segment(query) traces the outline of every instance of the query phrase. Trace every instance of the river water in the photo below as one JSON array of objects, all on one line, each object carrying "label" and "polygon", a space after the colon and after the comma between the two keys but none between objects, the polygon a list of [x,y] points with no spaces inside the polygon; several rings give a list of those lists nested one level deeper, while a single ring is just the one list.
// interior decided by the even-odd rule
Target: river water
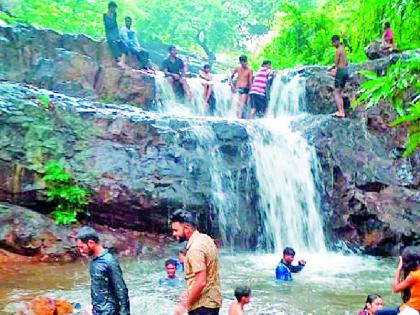
[{"label": "river water", "polygon": [[[197,80],[189,80],[193,97],[187,106],[177,102],[166,81],[162,79],[157,81],[157,89],[159,96],[157,111],[166,115],[187,117],[191,119],[191,129],[200,144],[196,154],[205,154],[208,158],[212,186],[211,205],[217,209],[222,240],[226,247],[220,251],[220,267],[224,304],[221,314],[227,314],[227,307],[233,296],[233,289],[239,285],[249,285],[253,290],[252,302],[246,307],[247,314],[354,314],[360,309],[367,294],[376,293],[383,295],[385,305],[398,304],[399,297],[391,294],[390,284],[392,279],[394,265],[393,261],[332,252],[327,249],[320,210],[320,200],[316,185],[318,171],[315,153],[298,131],[289,129],[289,123],[305,114],[305,79],[283,71],[273,82],[267,118],[251,121],[234,119],[230,88],[224,83],[218,82],[214,84],[217,106],[215,119],[225,119],[245,127],[249,136],[258,185],[258,203],[257,208],[261,221],[259,252],[236,252],[232,246],[233,240],[239,236],[241,228],[236,219],[241,209],[235,198],[239,192],[231,170],[224,166],[218,151],[214,147],[215,135],[210,125],[205,120],[195,121],[193,117],[206,115],[201,95],[201,83]],[[60,297],[85,305],[89,304],[89,282],[86,263],[62,265],[26,265],[0,266],[0,313],[13,313],[22,301],[38,295]],[[171,315],[181,290],[159,286],[158,281],[163,275],[163,261],[123,261],[122,265],[129,290],[133,314],[146,315]],[[305,258],[307,265],[301,273],[294,275],[294,281],[287,283],[279,283],[274,280],[274,270],[281,256],[283,246],[293,246],[297,252],[296,260]]]}]

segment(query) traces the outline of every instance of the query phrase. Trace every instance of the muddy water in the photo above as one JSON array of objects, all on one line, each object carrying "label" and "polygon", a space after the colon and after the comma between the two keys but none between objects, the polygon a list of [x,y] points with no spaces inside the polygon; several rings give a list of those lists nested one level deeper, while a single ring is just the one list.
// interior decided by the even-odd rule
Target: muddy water
[{"label": "muddy water", "polygon": [[[249,285],[253,290],[252,302],[246,306],[247,314],[317,314],[321,315],[334,314],[354,314],[362,307],[363,301],[368,293],[378,293],[383,296],[385,305],[393,305],[399,303],[399,296],[391,293],[390,286],[395,263],[390,260],[380,260],[369,257],[345,256],[341,254],[299,255],[295,259],[305,258],[308,264],[300,274],[294,275],[294,280],[289,283],[279,283],[273,280],[275,266],[279,259],[279,255],[242,253],[234,255],[222,252],[220,268],[224,303],[221,314],[227,314],[227,307],[232,299],[234,286],[244,284]],[[84,307],[89,304],[90,298],[87,264],[81,263],[62,265],[0,265],[0,314],[13,314],[22,302],[38,295],[64,298],[74,302],[78,302]],[[162,261],[123,261],[122,265],[129,290],[132,314],[145,315],[165,315],[172,314],[181,289],[162,287],[157,284],[160,277],[164,276]]]}]

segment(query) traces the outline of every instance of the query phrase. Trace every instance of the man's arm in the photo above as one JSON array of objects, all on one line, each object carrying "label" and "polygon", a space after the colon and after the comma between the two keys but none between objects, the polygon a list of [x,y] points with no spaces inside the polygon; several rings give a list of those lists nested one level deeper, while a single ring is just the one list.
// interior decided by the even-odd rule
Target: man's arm
[{"label": "man's arm", "polygon": [[254,71],[250,70],[249,71],[248,86],[250,87],[252,86],[253,76],[253,72]]},{"label": "man's arm", "polygon": [[194,277],[192,288],[188,295],[187,302],[187,308],[193,304],[200,296],[202,291],[206,284],[207,280],[206,268],[204,270],[197,272]]},{"label": "man's arm", "polygon": [[130,307],[129,303],[128,290],[125,283],[123,278],[121,268],[116,260],[109,264],[108,268],[109,278],[117,298],[117,302],[119,305],[119,315],[130,315]]},{"label": "man's arm", "polygon": [[137,37],[137,35],[134,31],[133,38],[134,36],[133,41],[136,49],[140,50],[141,48],[140,44]]},{"label": "man's arm", "polygon": [[304,267],[304,265],[290,265],[290,267],[289,268],[292,273],[297,273],[301,271]]},{"label": "man's arm", "polygon": [[124,43],[128,44],[129,42],[128,34],[127,29],[128,28],[122,27],[121,26],[119,34],[121,38]]}]

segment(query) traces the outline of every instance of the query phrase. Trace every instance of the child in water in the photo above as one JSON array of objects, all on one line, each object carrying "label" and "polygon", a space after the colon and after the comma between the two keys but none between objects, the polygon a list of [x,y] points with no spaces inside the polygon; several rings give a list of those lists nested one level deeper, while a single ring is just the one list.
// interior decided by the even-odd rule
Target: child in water
[{"label": "child in water", "polygon": [[249,303],[251,298],[251,290],[249,287],[245,286],[240,286],[242,287],[237,287],[234,292],[235,297],[236,301],[232,302],[229,307],[228,315],[244,315],[244,308],[245,304]]}]

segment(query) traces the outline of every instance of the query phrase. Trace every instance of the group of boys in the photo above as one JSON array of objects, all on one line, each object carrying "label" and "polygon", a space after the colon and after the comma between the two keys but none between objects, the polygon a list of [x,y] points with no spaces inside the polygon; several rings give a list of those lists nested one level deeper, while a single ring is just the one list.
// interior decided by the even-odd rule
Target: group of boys
[{"label": "group of boys", "polygon": [[[218,251],[214,240],[209,236],[198,231],[196,216],[192,213],[181,209],[174,212],[171,218],[172,235],[180,242],[187,242],[185,250],[180,251],[179,260],[170,259],[165,262],[167,276],[159,281],[161,285],[184,286],[184,281],[176,277],[177,264],[181,263],[184,273],[186,290],[181,296],[180,302],[174,311],[174,315],[181,315],[187,313],[191,315],[218,315],[222,302],[222,298],[219,274]],[[102,315],[130,315],[130,306],[128,292],[118,260],[112,253],[101,245],[98,234],[92,227],[83,227],[78,232],[76,239],[77,248],[82,255],[90,258],[89,270],[91,279],[91,308],[86,310],[85,314]],[[276,269],[276,280],[291,281],[291,273],[300,272],[307,262],[300,260],[298,266],[292,266],[295,253],[292,248],[286,247],[283,253],[283,257]],[[244,305],[250,302],[251,294],[251,288],[242,286],[235,289],[236,301],[229,306],[229,315],[244,315]]]}]

